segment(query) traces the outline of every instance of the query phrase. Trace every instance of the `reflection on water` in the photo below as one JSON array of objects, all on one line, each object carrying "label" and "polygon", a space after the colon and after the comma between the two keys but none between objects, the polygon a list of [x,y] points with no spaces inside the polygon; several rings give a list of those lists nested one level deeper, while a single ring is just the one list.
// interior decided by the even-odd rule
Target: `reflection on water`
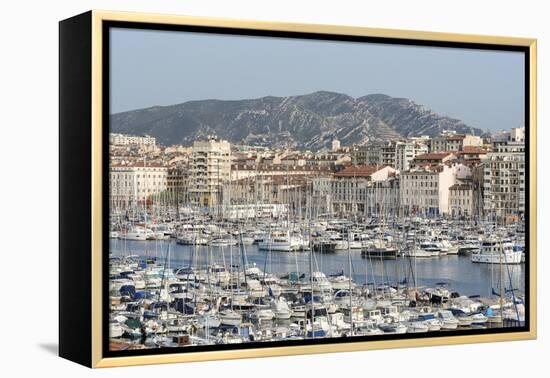
[{"label": "reflection on water", "polygon": [[[468,256],[445,256],[434,258],[412,260],[403,258],[396,260],[381,260],[377,258],[362,258],[359,250],[351,250],[352,276],[355,282],[359,284],[369,283],[380,284],[386,282],[394,283],[407,281],[411,285],[416,277],[417,286],[434,286],[442,281],[448,283],[450,289],[464,295],[473,295],[490,296],[493,288],[499,287],[500,273],[504,277],[505,287],[517,289],[524,293],[525,283],[525,264],[504,266],[501,273],[499,265],[473,264]],[[227,266],[242,263],[243,255],[239,246],[225,247],[213,247],[209,250],[207,246],[199,246],[193,251],[194,247],[176,244],[174,240],[166,241],[131,241],[110,239],[110,253],[116,256],[131,255],[150,256],[164,258],[170,244],[170,267],[174,269],[191,263],[192,256],[195,251],[195,264],[204,266],[207,262],[223,264]],[[255,264],[265,272],[286,273],[294,271],[310,272],[309,252],[275,252],[261,251],[254,245],[245,247],[244,257],[248,264]],[[348,253],[343,251],[332,254],[314,253],[313,260],[314,270],[323,272],[327,275],[342,271],[349,275]]]}]

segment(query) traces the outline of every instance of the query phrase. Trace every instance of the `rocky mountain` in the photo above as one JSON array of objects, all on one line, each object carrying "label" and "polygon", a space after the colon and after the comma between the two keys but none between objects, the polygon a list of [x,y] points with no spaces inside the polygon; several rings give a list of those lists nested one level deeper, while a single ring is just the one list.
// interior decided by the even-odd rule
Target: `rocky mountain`
[{"label": "rocky mountain", "polygon": [[383,140],[420,135],[437,135],[443,130],[453,130],[480,135],[483,131],[468,126],[458,120],[439,115],[407,99],[397,98],[379,94],[369,95],[355,99],[345,94],[321,91],[306,95],[283,97],[266,97],[255,99],[229,101],[215,100],[192,101],[169,106],[158,106],[114,114],[110,118],[112,132],[132,134],[148,134],[156,137],[158,142],[165,145],[182,144],[191,144],[195,139],[209,135],[216,135],[233,143],[243,142],[265,145],[273,147],[292,146],[311,149],[319,149],[330,146],[331,141],[336,138],[344,145],[363,144],[370,140]]}]

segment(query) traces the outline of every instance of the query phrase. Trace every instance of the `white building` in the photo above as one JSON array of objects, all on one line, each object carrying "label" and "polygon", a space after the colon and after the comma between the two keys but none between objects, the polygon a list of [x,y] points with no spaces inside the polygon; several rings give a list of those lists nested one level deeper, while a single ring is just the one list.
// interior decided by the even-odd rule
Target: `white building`
[{"label": "white building", "polygon": [[332,142],[331,148],[333,152],[336,152],[340,150],[341,146],[341,144],[339,140],[335,139]]},{"label": "white building", "polygon": [[475,195],[474,186],[469,182],[464,182],[462,183],[456,183],[449,188],[449,214],[454,218],[469,217],[474,215],[475,211]]},{"label": "white building", "polygon": [[328,213],[332,210],[331,202],[332,204],[331,194],[332,182],[333,178],[330,176],[316,176],[311,178],[312,188],[312,200],[314,204],[313,208],[315,213],[314,216],[317,216],[321,214]]},{"label": "white building", "polygon": [[128,206],[137,202],[147,200],[152,195],[164,192],[167,188],[167,168],[157,164],[151,164],[136,163],[129,165],[115,165],[110,167],[109,177],[110,191],[110,199],[113,206]]},{"label": "white building", "polygon": [[481,137],[472,135],[464,134],[451,134],[447,133],[442,135],[432,138],[430,142],[430,152],[457,151],[462,151],[466,145],[467,146],[479,147],[483,146],[483,141]]},{"label": "white building", "polygon": [[405,171],[409,169],[411,161],[417,156],[428,152],[428,146],[422,143],[408,142],[397,142],[395,149],[395,169],[399,171]]},{"label": "white building", "polygon": [[483,212],[485,216],[494,217],[498,220],[509,221],[513,221],[517,218],[523,216],[525,209],[526,187],[524,130],[518,129],[514,129],[506,137],[497,139],[493,141],[492,151],[482,163],[481,167],[483,171]]},{"label": "white building", "polygon": [[197,205],[211,207],[221,202],[221,192],[223,183],[230,180],[231,170],[231,148],[230,143],[224,140],[220,140],[214,137],[209,137],[207,141],[195,141],[192,148],[191,170],[189,190],[190,201]]},{"label": "white building", "polygon": [[[332,203],[333,212],[353,214],[366,214],[369,209],[369,204],[373,204],[374,198],[378,193],[372,190],[374,183],[385,181],[394,176],[397,171],[389,166],[371,165],[363,165],[361,166],[350,166],[339,172],[335,173],[331,185],[331,192],[330,196]],[[381,193],[377,201],[380,204],[390,198],[384,198]]]},{"label": "white building", "polygon": [[156,138],[146,135],[141,136],[124,134],[110,133],[109,137],[109,141],[111,145],[116,146],[126,146],[130,145],[145,146],[156,146]]},{"label": "white building", "polygon": [[455,168],[444,164],[437,166],[427,167],[414,169],[407,171],[401,173],[401,181],[400,185],[401,199],[400,204],[404,213],[407,215],[421,214],[434,216],[448,213],[449,209],[449,188],[455,184]]},{"label": "white building", "polygon": [[387,165],[395,168],[396,150],[396,141],[387,141],[385,142],[375,142],[360,146],[354,151],[353,158],[353,164],[358,165]]}]

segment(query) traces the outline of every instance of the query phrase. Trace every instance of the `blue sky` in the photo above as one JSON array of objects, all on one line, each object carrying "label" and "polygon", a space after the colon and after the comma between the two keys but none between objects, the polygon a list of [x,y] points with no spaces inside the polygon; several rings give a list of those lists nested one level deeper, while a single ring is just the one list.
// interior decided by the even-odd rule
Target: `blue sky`
[{"label": "blue sky", "polygon": [[111,113],[159,105],[170,105],[191,100],[218,99],[225,100],[305,94],[320,90],[340,92],[356,97],[374,93],[382,93],[397,97],[406,97],[441,114],[461,119],[470,126],[493,131],[522,126],[524,122],[524,62],[522,53],[426,47],[237,36],[165,31],[138,30],[115,28],[111,33]]}]

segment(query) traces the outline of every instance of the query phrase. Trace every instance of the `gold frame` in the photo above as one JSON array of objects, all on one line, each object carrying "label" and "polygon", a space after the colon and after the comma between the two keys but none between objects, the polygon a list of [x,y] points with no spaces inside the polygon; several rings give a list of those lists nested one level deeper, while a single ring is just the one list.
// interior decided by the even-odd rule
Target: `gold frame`
[{"label": "gold frame", "polygon": [[[536,246],[537,197],[536,98],[536,39],[508,37],[442,33],[329,25],[282,23],[154,14],[101,11],[92,11],[92,258],[92,367],[107,367],[230,359],[338,352],[413,347],[537,339],[537,318],[536,287],[537,283]],[[173,353],[125,357],[102,358],[102,202],[102,21],[120,21],[163,24],[221,27],[273,31],[304,32],[332,35],[349,35],[435,41],[493,44],[528,47],[530,56],[530,100],[529,109],[530,131],[530,207],[529,211],[530,233],[529,237],[530,247],[529,271],[530,293],[530,331],[481,335],[447,336],[428,338],[392,340],[299,346],[280,347],[188,353]]]}]

